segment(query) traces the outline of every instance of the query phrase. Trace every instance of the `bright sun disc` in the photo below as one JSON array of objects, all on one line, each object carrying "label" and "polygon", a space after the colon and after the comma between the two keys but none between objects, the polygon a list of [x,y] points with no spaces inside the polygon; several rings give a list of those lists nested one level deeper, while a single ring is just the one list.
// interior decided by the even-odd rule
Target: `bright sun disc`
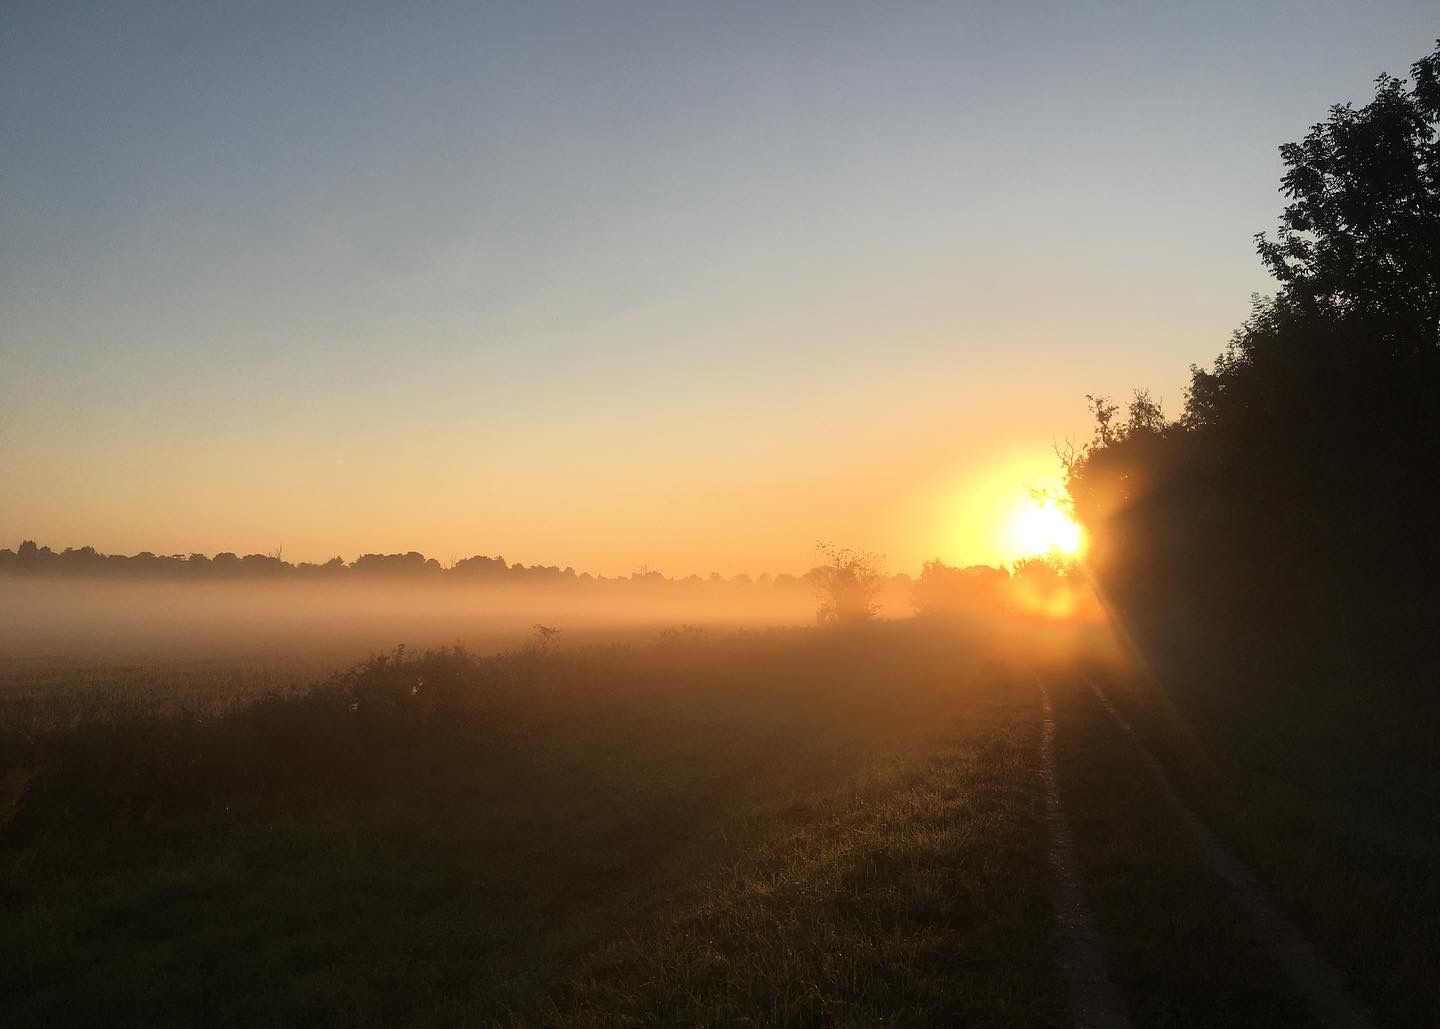
[{"label": "bright sun disc", "polygon": [[1083,530],[1068,515],[1053,503],[1031,501],[1016,514],[1011,524],[1011,535],[1013,544],[1021,556],[1037,556],[1057,551],[1068,556],[1077,555],[1083,547]]}]

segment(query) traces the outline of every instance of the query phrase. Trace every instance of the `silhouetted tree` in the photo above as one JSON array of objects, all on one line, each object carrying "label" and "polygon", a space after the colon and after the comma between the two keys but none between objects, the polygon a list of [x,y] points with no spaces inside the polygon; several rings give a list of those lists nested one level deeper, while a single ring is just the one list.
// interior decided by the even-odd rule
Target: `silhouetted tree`
[{"label": "silhouetted tree", "polygon": [[1358,110],[1349,104],[1339,105],[1300,142],[1280,147],[1287,170],[1281,186],[1289,201],[1275,237],[1256,236],[1259,254],[1280,284],[1288,304],[1343,323],[1356,343],[1385,350],[1391,356],[1433,351],[1440,339],[1440,147],[1435,135],[1440,118],[1440,47],[1412,66],[1413,88],[1403,79],[1380,75],[1374,101]]},{"label": "silhouetted tree", "polygon": [[884,582],[880,556],[853,548],[845,548],[822,542],[816,545],[826,562],[807,574],[821,598],[816,618],[823,624],[851,625],[868,621],[877,613],[877,599]]},{"label": "silhouetted tree", "polygon": [[1389,624],[1405,624],[1412,637],[1434,629],[1433,583],[1440,572],[1440,547],[1432,528],[1440,487],[1440,226],[1440,48],[1412,66],[1412,82],[1381,75],[1371,104],[1337,106],[1300,141],[1280,148],[1287,169],[1280,186],[1288,200],[1276,235],[1256,238],[1258,255],[1278,281],[1275,296],[1255,299],[1251,315],[1210,368],[1193,367],[1182,416],[1171,423],[1146,393],[1137,393],[1125,412],[1103,397],[1091,398],[1096,438],[1068,463],[1068,484],[1077,515],[1090,531],[1092,567],[1113,598],[1134,609],[1167,598],[1250,625],[1285,617],[1309,622],[1317,640],[1372,635]]}]

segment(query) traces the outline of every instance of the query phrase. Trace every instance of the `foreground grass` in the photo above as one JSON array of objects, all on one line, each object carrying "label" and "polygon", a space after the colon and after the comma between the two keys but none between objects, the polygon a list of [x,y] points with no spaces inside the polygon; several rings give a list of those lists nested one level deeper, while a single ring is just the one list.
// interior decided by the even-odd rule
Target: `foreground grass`
[{"label": "foreground grass", "polygon": [[1256,684],[1237,677],[1221,684],[1171,672],[1161,683],[1143,675],[1111,675],[1105,690],[1170,772],[1185,799],[1256,873],[1279,906],[1347,979],[1349,987],[1380,1025],[1432,1026],[1440,1019],[1440,839],[1434,814],[1440,798],[1432,735],[1421,745],[1416,734],[1429,734],[1437,704],[1432,697],[1396,697],[1383,689],[1326,689],[1317,681],[1299,685],[1282,678]]},{"label": "foreground grass", "polygon": [[1411,675],[1394,681],[1354,680],[1340,662],[1326,669],[1319,655],[1302,655],[1314,665],[1308,675],[1296,675],[1303,662],[1293,655],[1255,656],[1259,651],[1206,645],[1202,651],[1190,634],[1152,632],[1145,641],[1154,661],[1154,674],[1113,668],[1089,668],[1172,777],[1186,801],[1256,873],[1280,908],[1348,980],[1348,986],[1380,1025],[1429,1026],[1440,1024],[1440,840],[1435,813],[1440,803],[1440,768],[1433,759],[1437,710],[1432,683]]},{"label": "foreground grass", "polygon": [[1073,668],[1054,675],[1051,689],[1061,730],[1057,737],[1057,762],[1064,799],[1113,981],[1124,992],[1133,1022],[1145,1026],[1309,1026],[1313,1018],[1285,980],[1264,939],[1230,888],[1212,871],[1195,840],[1170,807],[1158,782],[1139,762],[1132,745]]},{"label": "foreground grass", "polygon": [[5,923],[0,928],[0,986],[13,1024],[624,1025],[1063,1024],[1064,998],[1054,972],[1036,761],[1038,723],[1033,691],[1015,689],[989,642],[893,624],[856,637],[794,631],[712,639],[681,635],[657,645],[480,659],[457,653],[373,663],[310,692],[207,715],[66,720],[31,704],[32,729],[7,738],[7,762],[32,777],[3,837]]}]

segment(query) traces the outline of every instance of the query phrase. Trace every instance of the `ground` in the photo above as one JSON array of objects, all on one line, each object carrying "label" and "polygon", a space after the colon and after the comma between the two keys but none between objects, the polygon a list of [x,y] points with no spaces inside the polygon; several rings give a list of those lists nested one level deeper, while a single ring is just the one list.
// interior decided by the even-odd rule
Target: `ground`
[{"label": "ground", "polygon": [[[501,658],[399,655],[308,691],[257,702],[250,688],[204,709],[187,679],[182,712],[153,702],[131,719],[100,686],[12,677],[5,688],[7,774],[26,774],[4,833],[0,981],[9,1025],[1074,1025],[1065,933],[1055,919],[1054,827],[1046,814],[1046,760],[1051,760],[1100,959],[1131,1025],[1312,1025],[1326,1017],[1286,975],[1272,937],[1198,846],[1175,799],[1241,862],[1376,1024],[1425,1024],[1437,1001],[1435,916],[1366,906],[1361,901],[1401,891],[1434,850],[1364,868],[1274,783],[1205,737],[1104,627],[1010,620],[947,624],[909,620],[854,631],[677,632],[650,643],[518,652]],[[1053,750],[1042,747],[1047,696],[1055,726]]]}]

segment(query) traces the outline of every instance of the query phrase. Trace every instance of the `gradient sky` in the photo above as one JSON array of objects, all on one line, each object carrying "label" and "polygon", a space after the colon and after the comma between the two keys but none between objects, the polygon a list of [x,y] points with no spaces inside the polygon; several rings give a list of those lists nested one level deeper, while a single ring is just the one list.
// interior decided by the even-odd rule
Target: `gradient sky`
[{"label": "gradient sky", "polygon": [[1365,100],[1379,71],[1402,74],[1440,35],[1435,3],[1152,2],[972,3],[4,4],[0,30],[0,541],[162,552],[275,550],[297,560],[416,548],[443,559],[480,552],[607,573],[803,570],[819,537],[880,550],[899,571],[935,555],[957,563],[1006,559],[1001,513],[1029,483],[1055,477],[1051,440],[1088,435],[1084,393],[1148,385],[1178,410],[1189,363],[1211,360],[1267,283],[1250,240],[1279,214],[1277,145],[1299,137],[1336,100]]}]

